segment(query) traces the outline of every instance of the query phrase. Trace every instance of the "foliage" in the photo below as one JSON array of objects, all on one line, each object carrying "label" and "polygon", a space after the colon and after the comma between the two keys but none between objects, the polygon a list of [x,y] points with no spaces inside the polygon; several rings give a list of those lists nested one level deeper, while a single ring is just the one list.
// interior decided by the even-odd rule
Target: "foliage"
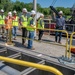
[{"label": "foliage", "polygon": [[[25,8],[23,7],[28,8],[26,9],[30,12],[33,8],[33,3],[27,3],[21,2],[18,0],[15,1],[17,2],[13,2],[10,0],[0,0],[0,9],[4,9],[6,14],[9,10],[10,11],[16,10],[18,13],[22,11],[22,8]],[[37,4],[37,11],[43,13],[45,15],[50,15],[51,11],[50,8],[42,8],[40,4]],[[64,15],[70,15],[71,13],[70,8],[58,7],[56,7],[57,11],[58,11],[62,10],[64,13]]]}]

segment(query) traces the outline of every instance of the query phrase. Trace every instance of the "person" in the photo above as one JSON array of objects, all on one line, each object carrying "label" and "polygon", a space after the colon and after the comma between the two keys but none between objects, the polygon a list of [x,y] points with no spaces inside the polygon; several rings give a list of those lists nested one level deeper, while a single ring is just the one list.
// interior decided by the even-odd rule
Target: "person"
[{"label": "person", "polygon": [[2,38],[4,38],[4,37],[5,27],[4,29],[5,25],[4,27],[5,23],[5,20],[4,22],[5,18],[4,11],[2,8],[0,11],[0,29],[2,33]]},{"label": "person", "polygon": [[[6,42],[7,40],[9,39],[7,38],[12,35],[12,24],[13,20],[12,13],[10,12],[8,12],[8,15],[5,19],[5,27],[7,35],[6,38]],[[10,39],[12,38],[11,36]],[[9,34],[10,32],[10,35]],[[8,36],[8,35],[9,35],[9,36]]]},{"label": "person", "polygon": [[[54,15],[56,22],[56,29],[59,30],[63,30],[63,28],[65,25],[65,18],[63,16],[63,12],[61,11],[60,10],[59,15],[56,19],[55,15]],[[62,32],[57,32],[56,30],[55,35],[55,42],[57,42],[61,44]],[[58,38],[59,36],[59,40]]]},{"label": "person", "polygon": [[13,12],[13,26],[12,31],[13,39],[16,40],[17,32],[18,27],[19,23],[19,16],[18,18],[17,13],[15,9]]},{"label": "person", "polygon": [[28,24],[27,28],[28,26],[27,30],[29,31],[29,35],[28,39],[29,37],[28,43],[28,47],[26,48],[33,50],[36,48],[33,48],[33,42],[35,29],[36,28],[35,21],[35,19],[34,21],[36,13],[33,9],[31,12],[31,16],[28,20]]},{"label": "person", "polygon": [[24,43],[26,43],[27,31],[27,27],[26,29],[27,25],[27,22],[28,24],[27,19],[27,15],[26,15],[27,13],[27,9],[25,8],[23,8],[21,17],[20,18],[21,23],[20,21],[20,23],[22,27],[22,45],[27,45]]},{"label": "person", "polygon": [[44,15],[42,14],[40,14],[40,18],[38,20],[38,26],[39,30],[38,28],[39,33],[38,40],[40,41],[43,35],[44,29],[43,31],[44,27],[44,19],[43,21]]}]

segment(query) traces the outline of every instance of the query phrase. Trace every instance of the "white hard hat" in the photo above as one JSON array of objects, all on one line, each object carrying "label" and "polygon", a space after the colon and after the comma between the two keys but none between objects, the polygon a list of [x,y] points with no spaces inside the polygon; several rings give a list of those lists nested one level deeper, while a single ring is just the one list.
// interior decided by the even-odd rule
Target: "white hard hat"
[{"label": "white hard hat", "polygon": [[36,13],[33,9],[31,12],[31,15],[35,15]]},{"label": "white hard hat", "polygon": [[15,9],[13,12],[13,13],[17,13]]},{"label": "white hard hat", "polygon": [[63,14],[63,11],[59,11],[59,14]]},{"label": "white hard hat", "polygon": [[12,13],[10,12],[7,13],[9,14],[7,15],[12,16]]},{"label": "white hard hat", "polygon": [[45,15],[41,13],[40,16],[44,16]]},{"label": "white hard hat", "polygon": [[2,10],[1,8],[1,12],[4,12],[3,8]]},{"label": "white hard hat", "polygon": [[27,12],[27,9],[25,8],[23,8],[22,12]]}]

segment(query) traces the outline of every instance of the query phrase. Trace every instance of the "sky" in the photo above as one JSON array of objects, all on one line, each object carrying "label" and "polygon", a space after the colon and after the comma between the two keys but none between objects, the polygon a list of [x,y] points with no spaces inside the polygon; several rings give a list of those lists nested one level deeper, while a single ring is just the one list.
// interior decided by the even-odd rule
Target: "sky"
[{"label": "sky", "polygon": [[[54,6],[55,7],[72,7],[75,2],[75,0],[57,0]],[[48,7],[52,4],[53,0],[37,0],[37,4],[38,3],[43,7]],[[33,0],[18,0],[25,3],[29,3],[34,1]],[[11,1],[15,1],[17,0],[13,0]]]}]

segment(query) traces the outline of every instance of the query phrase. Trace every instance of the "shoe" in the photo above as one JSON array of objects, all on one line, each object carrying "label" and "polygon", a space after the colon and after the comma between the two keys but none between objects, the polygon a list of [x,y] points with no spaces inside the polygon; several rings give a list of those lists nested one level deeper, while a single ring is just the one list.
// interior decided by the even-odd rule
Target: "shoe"
[{"label": "shoe", "polygon": [[13,39],[16,40],[16,38]]},{"label": "shoe", "polygon": [[27,47],[27,49],[35,50],[36,49],[32,47],[32,48]]},{"label": "shoe", "polygon": [[57,43],[61,44],[63,43],[59,42]]},{"label": "shoe", "polygon": [[4,36],[2,36],[2,39],[4,39]]},{"label": "shoe", "polygon": [[35,50],[36,49],[32,47],[31,50]]},{"label": "shoe", "polygon": [[26,47],[27,47],[27,44],[23,43],[21,44]]},{"label": "shoe", "polygon": [[43,41],[38,39],[39,42],[41,42]]}]

